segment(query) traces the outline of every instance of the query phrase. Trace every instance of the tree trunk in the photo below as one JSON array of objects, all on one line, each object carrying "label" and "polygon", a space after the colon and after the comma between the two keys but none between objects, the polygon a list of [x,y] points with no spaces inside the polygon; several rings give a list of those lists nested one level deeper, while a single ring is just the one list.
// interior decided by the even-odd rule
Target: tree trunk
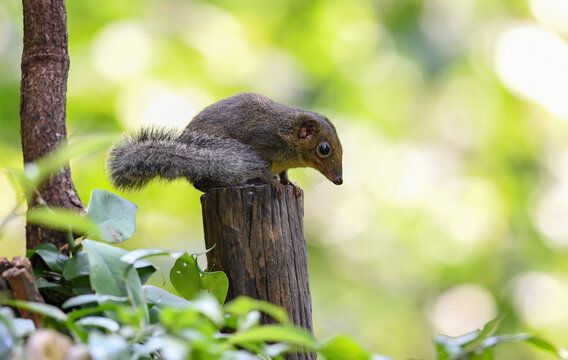
[{"label": "tree trunk", "polygon": [[[59,145],[66,142],[66,94],[69,63],[65,0],[23,0],[24,26],[24,43],[21,67],[22,72],[20,113],[22,146],[24,163],[34,162],[46,155]],[[61,169],[42,184],[32,199],[28,199],[28,208],[33,208],[43,201],[47,205],[79,210],[84,210],[84,206],[77,195],[68,166]],[[50,242],[59,247],[66,244],[65,234],[52,230],[29,224],[26,227],[26,248],[31,249],[42,243]]]},{"label": "tree trunk", "polygon": [[[201,197],[206,247],[214,249],[207,253],[208,267],[224,271],[229,279],[228,301],[239,295],[246,295],[254,298],[271,302],[284,308],[289,315],[292,323],[312,332],[311,300],[308,276],[308,257],[303,225],[303,195],[296,198],[293,187],[287,185],[279,198],[273,197],[270,185],[212,189]],[[314,354],[291,354],[286,359],[316,359]],[[263,314],[261,323],[270,323],[274,320]]]}]

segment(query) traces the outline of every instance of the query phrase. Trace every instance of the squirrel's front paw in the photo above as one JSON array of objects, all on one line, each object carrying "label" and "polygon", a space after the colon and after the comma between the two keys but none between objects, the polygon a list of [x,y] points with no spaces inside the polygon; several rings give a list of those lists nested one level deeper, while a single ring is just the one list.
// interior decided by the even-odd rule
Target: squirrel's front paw
[{"label": "squirrel's front paw", "polygon": [[301,187],[297,184],[293,182],[289,181],[289,183],[287,184],[291,185],[294,189],[294,193],[296,198],[297,198],[301,197],[302,193],[302,191]]},{"label": "squirrel's front paw", "polygon": [[299,198],[302,194],[302,190],[299,186],[299,185],[291,181],[286,177],[284,179],[281,175],[280,180],[280,182],[283,186],[290,185],[292,186],[294,190],[294,194],[296,198]]},{"label": "squirrel's front paw", "polygon": [[271,186],[273,197],[274,198],[280,198],[284,189],[285,185],[284,185],[277,180],[273,180],[272,182],[271,180]]}]

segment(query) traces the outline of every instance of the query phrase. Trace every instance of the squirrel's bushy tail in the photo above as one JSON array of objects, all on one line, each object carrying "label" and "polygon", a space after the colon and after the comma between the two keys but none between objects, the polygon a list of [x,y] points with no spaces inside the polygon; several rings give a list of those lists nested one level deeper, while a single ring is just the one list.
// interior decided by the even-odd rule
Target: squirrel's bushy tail
[{"label": "squirrel's bushy tail", "polygon": [[107,171],[112,182],[115,187],[129,190],[142,188],[150,182],[154,177],[170,180],[182,177],[188,179],[197,188],[203,191],[213,187],[222,187],[246,183],[247,180],[261,177],[268,165],[263,161],[247,146],[233,139],[226,139],[215,136],[193,132],[184,134],[184,142],[179,142],[179,132],[160,128],[145,128],[136,133],[123,136],[110,150],[107,162]]}]

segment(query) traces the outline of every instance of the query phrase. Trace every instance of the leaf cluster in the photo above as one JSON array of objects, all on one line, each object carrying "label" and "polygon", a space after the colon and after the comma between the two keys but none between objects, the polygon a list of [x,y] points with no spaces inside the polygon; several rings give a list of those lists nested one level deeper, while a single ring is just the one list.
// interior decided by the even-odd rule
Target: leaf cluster
[{"label": "leaf cluster", "polygon": [[[323,343],[319,342],[306,330],[292,326],[284,310],[272,304],[245,297],[239,297],[224,305],[228,287],[228,279],[223,272],[206,272],[198,266],[197,257],[207,252],[189,254],[157,249],[139,249],[131,252],[110,244],[126,240],[134,233],[136,206],[128,201],[104,190],[94,190],[86,215],[59,216],[61,211],[46,208],[32,219],[46,226],[52,224],[53,217],[57,217],[56,226],[69,231],[69,256],[50,244],[44,244],[28,252],[28,256],[38,258],[35,274],[38,287],[47,300],[48,304],[25,302],[14,300],[2,300],[2,304],[29,310],[45,316],[44,327],[52,328],[70,337],[75,344],[85,344],[92,359],[262,359],[281,358],[285,354],[293,352],[316,352],[328,359],[368,359],[372,356],[350,339],[339,337]],[[26,352],[25,339],[35,332],[31,321],[15,318],[9,308],[3,308],[0,320],[0,332],[4,340],[0,346],[0,354],[7,355]],[[169,278],[178,295],[145,283],[157,268],[146,259],[154,256],[169,256],[175,258]],[[268,314],[276,323],[268,325],[260,325],[261,312]],[[81,235],[75,240],[73,233]]]},{"label": "leaf cluster", "polygon": [[494,347],[500,344],[514,342],[519,342],[528,344],[552,354],[561,359],[568,359],[568,353],[563,349],[558,348],[542,338],[528,334],[515,334],[495,335],[504,317],[497,317],[485,325],[483,329],[474,331],[458,337],[450,337],[442,335],[435,335],[434,340],[436,345],[437,355],[437,360],[489,360],[494,359]]}]

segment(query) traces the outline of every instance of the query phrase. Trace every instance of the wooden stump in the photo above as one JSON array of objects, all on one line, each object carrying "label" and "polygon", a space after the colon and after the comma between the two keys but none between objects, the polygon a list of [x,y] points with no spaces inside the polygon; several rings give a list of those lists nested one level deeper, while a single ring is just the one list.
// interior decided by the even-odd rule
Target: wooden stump
[{"label": "wooden stump", "polygon": [[[45,303],[37,287],[33,274],[33,270],[30,261],[26,258],[16,256],[10,261],[4,257],[0,257],[0,290],[11,290],[13,298],[17,300]],[[18,308],[18,311],[23,318],[32,319],[38,328],[43,318],[40,314],[24,309]]]},{"label": "wooden stump", "polygon": [[[256,299],[265,300],[282,307],[288,312],[292,323],[312,332],[311,299],[308,276],[308,257],[303,225],[303,194],[296,199],[293,186],[285,186],[279,199],[273,197],[270,185],[212,189],[201,197],[206,248],[214,248],[207,255],[208,267],[226,272],[229,279],[228,301],[240,295],[246,295]],[[294,354],[286,357],[290,359],[316,359],[314,354]],[[263,314],[262,323],[274,322],[267,315]]]}]

